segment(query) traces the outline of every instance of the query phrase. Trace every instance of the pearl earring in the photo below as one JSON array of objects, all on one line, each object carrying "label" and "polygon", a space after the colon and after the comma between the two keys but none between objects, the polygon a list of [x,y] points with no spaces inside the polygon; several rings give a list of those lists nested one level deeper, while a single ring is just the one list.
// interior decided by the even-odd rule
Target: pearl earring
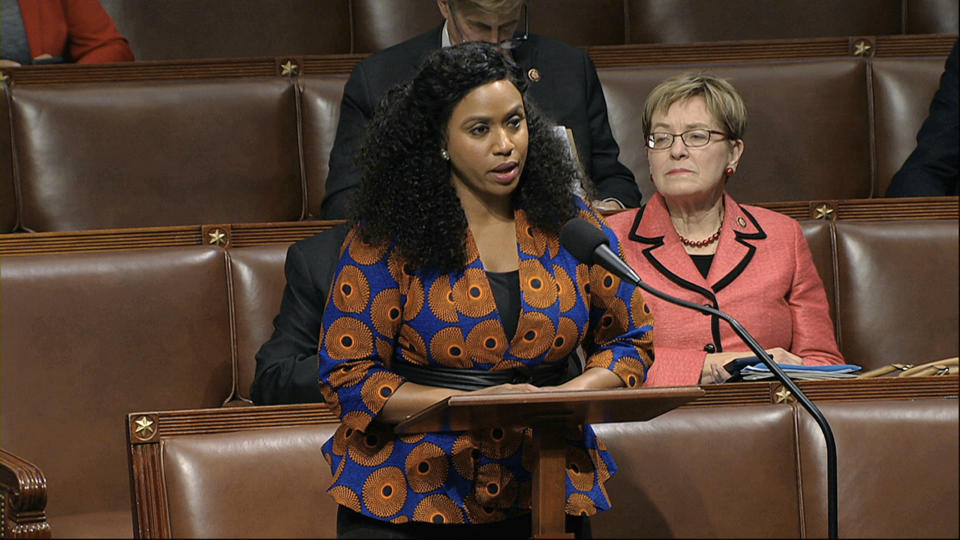
[{"label": "pearl earring", "polygon": [[441,153],[440,151],[441,156],[444,160],[449,161],[450,159],[450,157],[448,151],[445,149],[441,149]]}]

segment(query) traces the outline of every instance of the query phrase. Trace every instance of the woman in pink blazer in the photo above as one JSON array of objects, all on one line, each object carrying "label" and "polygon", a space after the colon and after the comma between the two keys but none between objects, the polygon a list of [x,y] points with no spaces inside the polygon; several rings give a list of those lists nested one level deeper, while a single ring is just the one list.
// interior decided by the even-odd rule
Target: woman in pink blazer
[{"label": "woman in pink blazer", "polygon": [[[727,180],[735,173],[743,152],[746,112],[741,96],[727,81],[707,74],[686,74],[663,81],[647,98],[643,122],[650,170],[657,192],[643,208],[618,213],[606,219],[619,238],[626,260],[648,284],[676,297],[717,308],[735,317],[780,364],[843,364],[837,345],[825,291],[799,224],[791,218],[763,208],[739,204],[724,191]],[[656,361],[648,375],[646,386],[692,385],[721,382],[730,376],[721,366],[733,359],[753,355],[724,320],[674,305],[652,296],[646,298],[656,321],[654,338]]]}]

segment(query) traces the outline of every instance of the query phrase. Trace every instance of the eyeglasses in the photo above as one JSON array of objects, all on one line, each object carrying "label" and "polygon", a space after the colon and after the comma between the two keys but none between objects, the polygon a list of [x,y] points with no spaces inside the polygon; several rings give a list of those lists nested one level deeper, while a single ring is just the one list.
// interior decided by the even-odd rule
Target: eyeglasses
[{"label": "eyeglasses", "polygon": [[653,132],[647,137],[646,144],[649,149],[661,150],[670,148],[674,145],[675,138],[679,136],[683,142],[688,147],[695,148],[705,146],[711,142],[711,135],[716,135],[724,137],[729,137],[729,135],[723,132],[707,129],[693,129],[680,134],[676,134],[664,132]]},{"label": "eyeglasses", "polygon": [[[523,34],[506,40],[503,40],[495,44],[498,47],[505,50],[511,50],[517,48],[529,39],[529,22],[528,11],[526,1],[522,5],[522,16],[524,23],[524,30]],[[463,41],[470,41],[458,23],[456,14],[452,2],[447,5],[449,6],[452,21],[458,33]]]}]

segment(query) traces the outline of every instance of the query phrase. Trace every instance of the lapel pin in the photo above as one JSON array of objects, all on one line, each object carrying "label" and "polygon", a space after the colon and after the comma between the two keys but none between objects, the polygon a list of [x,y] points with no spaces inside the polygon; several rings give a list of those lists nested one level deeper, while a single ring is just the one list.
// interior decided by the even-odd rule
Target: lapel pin
[{"label": "lapel pin", "polygon": [[745,228],[747,224],[745,219],[741,216],[737,218],[737,223],[741,228]]}]

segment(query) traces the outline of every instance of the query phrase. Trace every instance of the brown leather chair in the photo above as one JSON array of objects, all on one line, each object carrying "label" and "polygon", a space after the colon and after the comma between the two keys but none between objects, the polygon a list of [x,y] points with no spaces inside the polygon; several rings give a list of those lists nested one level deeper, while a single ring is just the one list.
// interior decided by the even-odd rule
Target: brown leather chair
[{"label": "brown leather chair", "polygon": [[[919,399],[913,400],[849,402],[824,402],[817,405],[830,424],[836,440],[837,452],[838,533],[841,538],[957,538],[960,531],[957,479],[960,460],[958,453],[958,405],[956,399]],[[826,453],[822,433],[811,416],[799,410],[797,430],[800,485],[804,502],[804,537],[821,537],[827,536]]]},{"label": "brown leather chair", "polygon": [[263,221],[297,220],[303,216],[302,180],[299,155],[296,90],[288,79],[268,78],[165,82],[97,84],[48,87],[17,87],[13,104],[13,129],[22,203],[21,220],[25,230],[47,231]]},{"label": "brown leather chair", "polygon": [[932,99],[939,85],[939,81],[944,69],[944,58],[916,59],[877,58],[872,61],[871,77],[874,100],[875,149],[876,161],[876,184],[874,192],[876,196],[884,196],[892,178],[916,146],[916,136],[923,122],[928,115]]},{"label": "brown leather chair", "polygon": [[830,315],[836,331],[837,316],[836,277],[833,261],[834,243],[834,233],[831,221],[821,220],[805,220],[800,222],[803,233],[811,251],[814,263],[823,282],[827,298],[830,305]]},{"label": "brown leather chair", "polygon": [[350,0],[352,14],[353,44],[352,53],[373,53],[421,34],[439,26],[443,23],[443,18],[437,6],[436,0],[393,0],[386,2],[379,0]]},{"label": "brown leather chair", "polygon": [[255,355],[260,348],[271,336],[273,329],[272,320],[279,312],[285,283],[284,264],[289,244],[273,245],[233,249],[229,251],[232,296],[237,336],[237,363],[238,399],[251,403],[250,388],[255,375],[256,366]]},{"label": "brown leather chair", "polygon": [[529,0],[530,33],[553,38],[574,46],[616,45],[626,43],[626,25],[623,0],[593,0],[589,2],[578,0]]},{"label": "brown leather chair", "polygon": [[12,159],[11,133],[9,121],[9,102],[10,96],[9,87],[4,83],[0,83],[0,155],[10,156],[10,159],[0,161],[0,233],[12,232],[16,229],[18,216],[17,209],[17,200],[14,183],[14,171]]},{"label": "brown leather chair", "polygon": [[301,108],[303,159],[307,215],[307,219],[321,219],[321,204],[324,196],[326,179],[329,172],[329,158],[336,134],[344,85],[347,79],[347,75],[328,75],[324,76],[304,76],[299,79]]},{"label": "brown leather chair", "polygon": [[336,503],[326,492],[331,480],[330,470],[320,449],[340,424],[325,406],[290,406],[173,411],[133,413],[128,416],[131,491],[138,538],[333,538],[336,534]]},{"label": "brown leather chair", "polygon": [[151,0],[147,2],[130,2],[126,0],[99,0],[128,40],[137,60],[250,57],[316,54],[349,53],[351,36],[348,0],[325,1],[301,0],[246,1],[239,5],[233,2],[186,2],[178,0]]},{"label": "brown leather chair", "polygon": [[594,429],[607,446],[619,469],[606,486],[613,508],[592,518],[593,534],[599,538],[750,538],[801,537],[801,505],[796,487],[797,473],[794,457],[794,413],[790,406],[782,405],[677,409],[649,421],[595,425]]},{"label": "brown leather chair", "polygon": [[634,172],[641,192],[646,200],[655,190],[650,180],[641,123],[645,98],[658,83],[669,77],[688,71],[706,70],[729,80],[743,96],[748,115],[744,155],[736,174],[728,183],[729,192],[741,203],[799,200],[866,198],[871,196],[871,157],[867,94],[866,65],[860,60],[845,59],[753,64],[723,64],[615,69],[600,69],[599,73],[607,103],[611,129],[620,146],[622,162]]},{"label": "brown leather chair", "polygon": [[628,37],[629,43],[665,43],[725,41],[898,34],[901,29],[901,0],[779,0],[772,2],[765,0],[727,0],[723,2],[703,2],[696,0],[624,0],[629,27]]},{"label": "brown leather chair", "polygon": [[859,365],[868,370],[892,363],[924,363],[958,355],[960,319],[958,303],[960,288],[957,277],[958,261],[958,220],[932,220],[928,221],[876,223],[866,222],[836,222],[836,258],[838,322],[838,342],[848,363]]},{"label": "brown leather chair", "polygon": [[904,17],[903,34],[957,34],[960,27],[960,13],[957,0],[903,0]]},{"label": "brown leather chair", "polygon": [[54,537],[130,537],[132,532],[122,419],[132,410],[220,406],[232,392],[234,382],[224,254],[220,248],[195,247],[104,253],[3,257],[0,283],[3,308],[0,312],[0,348],[3,352],[0,375],[0,435],[4,449],[38,466],[47,479],[47,514]]}]

